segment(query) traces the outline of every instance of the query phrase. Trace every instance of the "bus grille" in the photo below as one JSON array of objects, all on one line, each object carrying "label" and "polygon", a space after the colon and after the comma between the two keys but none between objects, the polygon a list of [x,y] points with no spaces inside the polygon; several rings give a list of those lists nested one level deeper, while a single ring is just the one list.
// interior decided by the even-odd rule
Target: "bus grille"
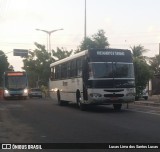
[{"label": "bus grille", "polygon": [[123,94],[104,94],[104,97],[123,97],[125,95]]},{"label": "bus grille", "polygon": [[114,90],[110,89],[104,90],[106,92],[121,92],[125,90],[123,89],[116,89],[118,90],[112,89]]}]

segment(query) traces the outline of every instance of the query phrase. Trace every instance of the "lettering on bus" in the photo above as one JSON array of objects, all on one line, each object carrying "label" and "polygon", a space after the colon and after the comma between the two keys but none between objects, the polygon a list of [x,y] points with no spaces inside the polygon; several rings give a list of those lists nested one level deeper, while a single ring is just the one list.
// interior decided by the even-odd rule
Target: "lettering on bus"
[{"label": "lettering on bus", "polygon": [[125,52],[123,52],[111,51],[105,52],[107,51],[97,51],[97,55],[106,55],[111,56],[109,55],[114,56],[112,55],[117,56],[124,56],[125,54]]}]

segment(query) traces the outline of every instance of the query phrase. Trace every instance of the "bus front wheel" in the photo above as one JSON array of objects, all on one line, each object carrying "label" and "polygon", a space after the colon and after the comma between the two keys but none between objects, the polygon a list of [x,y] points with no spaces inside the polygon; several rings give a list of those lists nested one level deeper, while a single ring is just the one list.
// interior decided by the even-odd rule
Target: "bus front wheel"
[{"label": "bus front wheel", "polygon": [[121,110],[122,104],[113,104],[114,110],[118,111]]},{"label": "bus front wheel", "polygon": [[86,105],[82,103],[80,93],[78,91],[76,94],[77,104],[79,108],[83,111],[86,110]]}]

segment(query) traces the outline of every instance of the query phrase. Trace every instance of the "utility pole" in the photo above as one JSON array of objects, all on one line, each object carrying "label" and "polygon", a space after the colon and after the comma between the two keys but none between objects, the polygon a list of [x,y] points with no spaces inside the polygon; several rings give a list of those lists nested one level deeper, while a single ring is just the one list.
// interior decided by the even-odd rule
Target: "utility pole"
[{"label": "utility pole", "polygon": [[84,41],[86,38],[86,23],[87,25],[86,20],[86,0],[85,1],[85,15],[84,28]]},{"label": "utility pole", "polygon": [[159,56],[160,54],[160,42],[159,44]]}]

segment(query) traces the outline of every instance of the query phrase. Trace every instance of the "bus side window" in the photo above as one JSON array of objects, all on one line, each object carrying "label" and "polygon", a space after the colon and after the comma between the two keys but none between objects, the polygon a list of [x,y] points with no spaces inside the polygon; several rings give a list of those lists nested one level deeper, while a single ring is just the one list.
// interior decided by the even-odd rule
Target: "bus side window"
[{"label": "bus side window", "polygon": [[61,78],[63,79],[67,77],[67,66],[65,62],[63,65],[62,63],[61,70]]},{"label": "bus side window", "polygon": [[68,62],[67,65],[67,77],[70,78],[71,74],[71,69],[70,62]]},{"label": "bus side window", "polygon": [[50,75],[50,79],[53,80],[53,68],[51,68],[51,69],[50,73],[51,71]]},{"label": "bus side window", "polygon": [[55,66],[55,79],[57,79],[57,66]]},{"label": "bus side window", "polygon": [[58,79],[61,79],[61,65],[59,65],[58,68]]},{"label": "bus side window", "polygon": [[51,69],[51,73],[50,78],[52,82],[55,78],[55,74],[54,76],[55,72],[55,67],[52,67]]},{"label": "bus side window", "polygon": [[75,77],[77,75],[76,64],[76,60],[72,60],[71,63],[71,77]]},{"label": "bus side window", "polygon": [[79,58],[77,61],[77,76],[82,76],[82,58]]},{"label": "bus side window", "polygon": [[61,65],[59,65],[55,67],[55,79],[61,79]]}]

